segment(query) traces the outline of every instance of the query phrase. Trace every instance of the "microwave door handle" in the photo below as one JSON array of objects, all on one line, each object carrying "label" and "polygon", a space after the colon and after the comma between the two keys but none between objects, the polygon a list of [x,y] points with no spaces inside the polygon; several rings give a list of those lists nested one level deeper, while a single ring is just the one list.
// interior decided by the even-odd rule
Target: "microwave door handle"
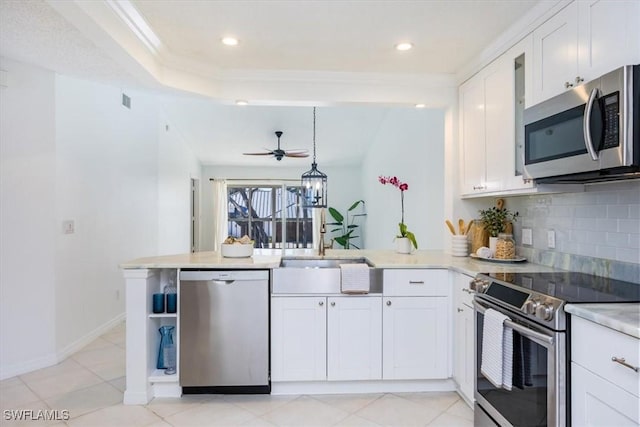
[{"label": "microwave door handle", "polygon": [[594,88],[591,92],[588,99],[585,110],[583,120],[583,130],[585,146],[590,156],[593,161],[597,161],[599,158],[598,154],[593,145],[592,137],[590,127],[590,123],[592,115],[592,111],[593,105],[597,98],[599,92],[598,88]]}]

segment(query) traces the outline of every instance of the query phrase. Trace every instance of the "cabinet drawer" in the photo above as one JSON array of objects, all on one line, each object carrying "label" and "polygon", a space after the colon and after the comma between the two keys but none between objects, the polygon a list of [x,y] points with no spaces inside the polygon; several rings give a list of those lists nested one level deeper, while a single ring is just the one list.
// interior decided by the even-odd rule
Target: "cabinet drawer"
[{"label": "cabinet drawer", "polygon": [[612,360],[612,357],[623,358],[630,365],[638,367],[640,363],[640,340],[633,337],[575,316],[571,317],[571,331],[572,361],[581,365],[596,374],[636,396],[640,396],[640,373]]},{"label": "cabinet drawer", "polygon": [[383,274],[383,284],[384,288],[383,293],[386,296],[448,296],[450,287],[448,270],[430,269],[402,269],[392,270],[386,269]]}]

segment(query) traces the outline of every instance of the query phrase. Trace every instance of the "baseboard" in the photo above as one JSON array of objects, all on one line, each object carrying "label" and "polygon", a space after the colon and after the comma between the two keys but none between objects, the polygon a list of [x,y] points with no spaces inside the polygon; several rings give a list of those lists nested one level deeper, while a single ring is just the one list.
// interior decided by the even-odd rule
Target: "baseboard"
[{"label": "baseboard", "polygon": [[124,320],[126,316],[124,312],[115,317],[74,342],[68,345],[54,354],[51,354],[23,362],[7,366],[0,367],[0,380],[4,380],[10,378],[40,369],[52,366],[61,362],[74,353],[81,349],[94,340],[105,333]]},{"label": "baseboard", "polygon": [[455,383],[450,379],[442,379],[438,380],[378,380],[356,381],[320,381],[300,382],[296,381],[290,382],[271,382],[271,395],[321,394],[382,393],[409,392],[450,392],[456,390]]},{"label": "baseboard", "polygon": [[110,330],[125,319],[126,314],[123,312],[74,342],[65,347],[57,352],[58,363],[80,350],[97,338]]}]

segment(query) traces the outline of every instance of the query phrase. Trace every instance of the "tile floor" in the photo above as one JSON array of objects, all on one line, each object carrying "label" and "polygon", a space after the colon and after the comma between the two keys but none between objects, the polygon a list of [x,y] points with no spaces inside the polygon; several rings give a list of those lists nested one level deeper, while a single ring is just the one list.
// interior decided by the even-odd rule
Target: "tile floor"
[{"label": "tile floor", "polygon": [[[454,393],[417,393],[277,396],[259,395],[192,395],[177,399],[155,399],[145,406],[124,406],[122,401],[125,384],[125,324],[122,323],[58,365],[9,379],[0,382],[0,426],[103,426],[114,427],[139,426],[384,426],[473,426],[473,411]],[[32,410],[35,415],[39,409],[69,411],[70,418],[66,421],[20,421],[8,420],[6,410]]]}]

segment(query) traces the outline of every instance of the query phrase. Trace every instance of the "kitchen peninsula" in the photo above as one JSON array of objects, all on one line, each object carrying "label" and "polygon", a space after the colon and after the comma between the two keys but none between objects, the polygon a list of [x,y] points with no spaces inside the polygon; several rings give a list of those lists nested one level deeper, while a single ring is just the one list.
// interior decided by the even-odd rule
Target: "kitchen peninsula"
[{"label": "kitchen peninsula", "polygon": [[[328,250],[324,259],[362,259],[374,268],[382,270],[384,277],[382,293],[355,296],[342,294],[302,295],[271,295],[271,393],[312,393],[455,390],[453,375],[453,300],[458,287],[463,288],[479,272],[505,274],[520,272],[545,272],[555,270],[549,267],[528,263],[499,264],[463,257],[454,257],[439,251],[419,251],[406,255],[384,250]],[[272,279],[274,269],[279,269],[282,258],[318,259],[316,251],[308,249],[270,250],[256,249],[251,258],[224,258],[216,251],[135,259],[121,264],[126,282],[127,346],[127,387],[124,398],[124,404],[145,404],[153,397],[182,395],[179,379],[180,370],[172,375],[164,375],[164,371],[155,369],[159,342],[158,327],[165,325],[180,326],[180,313],[152,313],[152,294],[162,292],[166,285],[176,283],[181,270],[268,270]],[[313,303],[314,309],[324,309],[322,321],[327,317],[327,306],[340,307],[342,303],[353,303],[358,299],[367,303],[377,332],[372,332],[370,344],[379,350],[374,352],[367,348],[357,355],[358,363],[373,366],[364,373],[345,373],[344,369],[332,369],[332,356],[339,363],[355,359],[343,349],[336,355],[323,347],[320,352],[320,371],[314,370],[291,372],[287,367],[293,364],[273,354],[277,346],[286,346],[286,338],[274,333],[275,299],[296,300]],[[416,342],[422,347],[410,350],[382,348],[382,335],[386,345],[391,342],[412,345]],[[431,366],[415,369],[416,358],[425,356],[434,358]],[[421,340],[398,336],[398,330],[406,332],[408,327],[425,338]],[[417,322],[403,324],[406,313],[424,314]],[[332,338],[325,336],[331,327],[321,326],[323,344]],[[403,360],[393,360],[393,354],[402,355]],[[382,307],[387,310],[382,324]],[[387,325],[388,319],[395,319],[395,324]],[[415,359],[406,358],[415,352]]]}]

